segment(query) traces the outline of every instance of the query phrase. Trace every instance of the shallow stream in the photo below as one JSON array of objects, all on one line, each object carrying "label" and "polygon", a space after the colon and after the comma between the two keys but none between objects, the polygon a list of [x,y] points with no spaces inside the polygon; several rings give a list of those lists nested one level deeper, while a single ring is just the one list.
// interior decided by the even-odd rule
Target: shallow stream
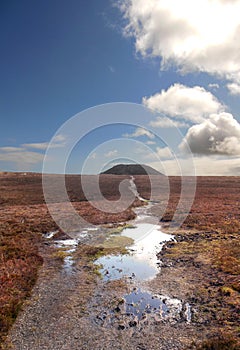
[{"label": "shallow stream", "polygon": [[[148,291],[142,288],[142,282],[152,279],[160,272],[161,261],[157,257],[163,246],[167,241],[174,240],[174,236],[161,232],[160,224],[156,224],[156,219],[147,213],[153,203],[149,202],[144,206],[136,209],[137,217],[132,222],[133,227],[124,228],[120,236],[131,238],[134,243],[127,247],[128,254],[109,255],[101,257],[94,262],[100,266],[100,271],[104,282],[125,278],[131,281],[135,285],[130,293],[123,296],[123,303],[120,303],[113,313],[104,312],[106,319],[122,316],[124,320],[122,327],[123,329],[139,325],[144,320],[154,319],[155,321],[168,320],[176,322],[182,319],[187,322],[191,322],[191,309],[189,303],[184,303],[180,300],[161,295],[153,295]],[[144,200],[138,194],[133,178],[130,181],[130,189],[140,200]],[[116,317],[116,309],[118,314]]]}]

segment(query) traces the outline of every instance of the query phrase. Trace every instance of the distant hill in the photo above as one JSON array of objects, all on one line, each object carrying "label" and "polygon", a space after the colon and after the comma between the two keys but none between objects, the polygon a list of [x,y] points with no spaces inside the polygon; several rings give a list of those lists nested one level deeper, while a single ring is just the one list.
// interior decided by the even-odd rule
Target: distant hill
[{"label": "distant hill", "polygon": [[153,168],[149,166],[145,165],[135,164],[119,164],[101,173],[102,174],[124,175],[164,175]]}]

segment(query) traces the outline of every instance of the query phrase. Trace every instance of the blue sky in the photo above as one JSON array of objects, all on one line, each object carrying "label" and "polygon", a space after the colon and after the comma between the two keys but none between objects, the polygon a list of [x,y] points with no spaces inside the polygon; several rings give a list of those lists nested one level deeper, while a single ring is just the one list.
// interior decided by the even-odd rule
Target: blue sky
[{"label": "blue sky", "polygon": [[[92,159],[86,172],[91,173],[98,172],[104,164],[115,163],[127,156],[133,161],[145,163],[164,170],[171,175],[176,174],[176,157],[184,164],[190,158],[185,146],[187,142],[194,158],[197,175],[239,175],[240,133],[240,100],[240,69],[239,18],[240,0],[196,1],[193,7],[190,1],[140,0],[120,1],[118,6],[109,0],[31,1],[0,1],[0,40],[1,44],[0,67],[0,114],[1,118],[0,139],[0,171],[42,171],[43,155],[53,135],[57,132],[58,137],[53,147],[59,151],[59,157],[67,142],[66,137],[58,132],[59,128],[73,116],[89,108],[107,103],[126,102],[141,104],[153,110],[152,117],[146,111],[146,120],[141,120],[141,126],[114,125],[95,130],[99,114],[96,108],[92,121],[91,132],[77,143],[68,159],[66,172],[81,172],[84,161]],[[184,137],[177,143],[166,144],[156,136],[152,136],[153,132],[167,134],[175,128],[179,128]],[[81,114],[82,124],[89,116],[89,112]],[[189,165],[180,172],[189,174]],[[137,120],[130,116],[129,124]],[[119,144],[118,138],[122,138],[126,141]],[[169,121],[175,124],[169,127]],[[150,149],[141,151],[141,147]],[[116,122],[121,122],[121,116]]]}]

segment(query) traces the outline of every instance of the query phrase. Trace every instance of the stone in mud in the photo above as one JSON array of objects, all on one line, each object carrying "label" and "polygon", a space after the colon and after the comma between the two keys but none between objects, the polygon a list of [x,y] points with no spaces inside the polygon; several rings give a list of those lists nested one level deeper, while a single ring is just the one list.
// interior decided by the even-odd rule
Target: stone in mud
[{"label": "stone in mud", "polygon": [[134,320],[133,320],[129,322],[129,326],[132,327],[136,327],[137,326],[137,322]]},{"label": "stone in mud", "polygon": [[124,300],[123,298],[119,300],[119,304],[124,304],[125,302],[125,298]]},{"label": "stone in mud", "polygon": [[125,329],[125,325],[123,324],[119,324],[118,326],[118,330],[124,330]]},{"label": "stone in mud", "polygon": [[118,313],[119,312],[122,310],[118,307],[120,306],[118,306],[113,310]]}]

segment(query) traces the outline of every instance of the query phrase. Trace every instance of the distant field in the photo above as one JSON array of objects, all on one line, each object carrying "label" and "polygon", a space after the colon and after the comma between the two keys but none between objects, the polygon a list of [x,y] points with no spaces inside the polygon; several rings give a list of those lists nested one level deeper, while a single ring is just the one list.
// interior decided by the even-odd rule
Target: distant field
[{"label": "distant field", "polygon": [[[0,320],[1,338],[5,335],[13,322],[24,299],[29,295],[37,277],[37,271],[42,262],[38,249],[41,244],[41,233],[57,229],[56,225],[49,214],[43,197],[41,174],[21,173],[0,173],[0,267]],[[188,255],[195,258],[201,249],[209,250],[209,243],[211,248],[211,253],[202,254],[210,270],[214,266],[224,280],[224,286],[231,289],[220,290],[218,296],[223,298],[226,311],[236,314],[235,308],[239,308],[239,299],[240,285],[237,277],[239,273],[240,251],[238,234],[240,230],[240,177],[198,177],[195,199],[191,211],[180,229],[204,232],[213,232],[214,239],[206,245],[203,237],[201,244],[192,244],[193,240],[181,249],[174,248],[172,252],[172,259]],[[77,211],[90,222],[97,224],[126,221],[135,217],[131,207],[120,214],[110,214],[101,212],[94,208],[87,202],[81,187],[81,177],[77,175],[66,175],[66,184],[69,197]],[[152,192],[157,194],[154,199],[161,202],[153,208],[153,213],[166,225],[171,221],[181,192],[181,182],[179,177],[170,177],[170,199],[163,217],[161,217],[162,207],[166,204],[168,193],[166,183],[161,183],[154,181]],[[130,177],[121,175],[100,175],[100,186],[103,196],[110,200],[115,200],[119,198],[119,185],[122,180]],[[135,182],[140,195],[146,199],[150,199],[150,182],[148,176],[135,176]],[[57,194],[57,184],[59,175],[50,175],[54,181]],[[228,326],[231,330],[231,321],[235,328],[235,321],[230,318]],[[189,177],[188,181],[190,187],[193,179]],[[87,180],[91,183],[93,177],[89,176]],[[139,205],[139,201],[135,201],[134,206]],[[234,295],[234,303],[230,297]],[[184,200],[187,204],[188,195]],[[56,196],[56,201],[62,200]],[[185,237],[185,230],[181,234]],[[171,258],[170,252],[168,258]]]}]

